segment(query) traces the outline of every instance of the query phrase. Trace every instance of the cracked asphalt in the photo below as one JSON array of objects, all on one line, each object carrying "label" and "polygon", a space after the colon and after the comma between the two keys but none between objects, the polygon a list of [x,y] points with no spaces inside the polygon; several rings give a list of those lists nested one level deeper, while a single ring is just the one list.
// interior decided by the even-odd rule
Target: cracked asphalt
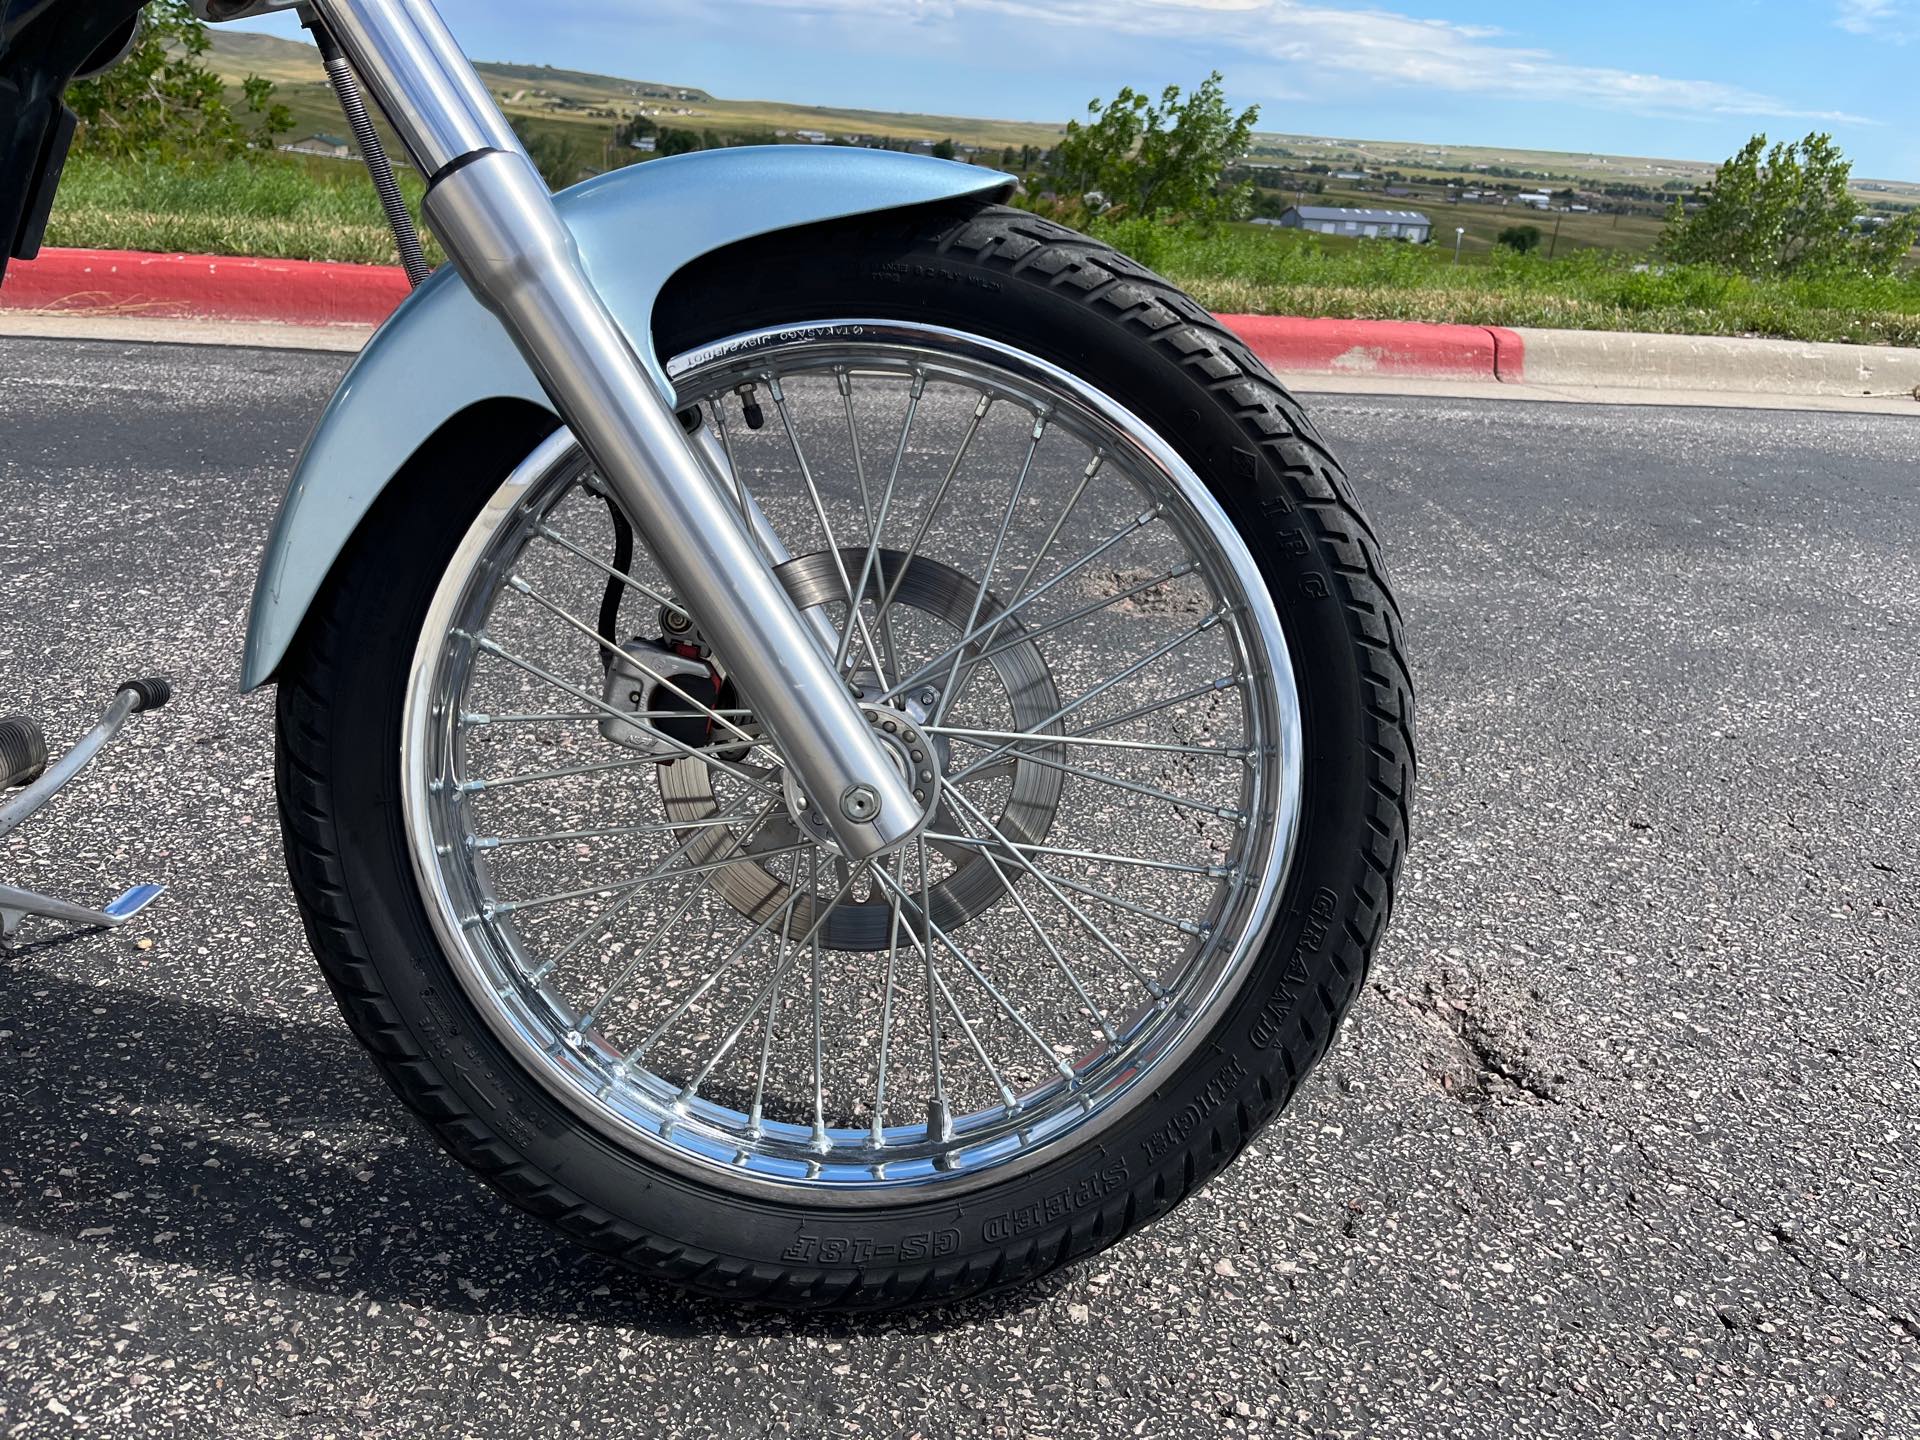
[{"label": "cracked asphalt", "polygon": [[1162,1223],[1038,1288],[993,1303],[884,1321],[818,1322],[700,1307],[608,1272],[494,1201],[425,1141],[361,1059],[308,958],[282,873],[271,788],[270,698],[232,693],[256,554],[296,450],[343,366],[338,355],[82,342],[0,340],[0,708],[37,712],[57,744],[74,738],[120,678],[154,668],[175,678],[176,704],[138,722],[57,808],[0,842],[5,877],[95,900],[138,878],[174,887],[133,930],[61,940],[37,929],[0,955],[0,1435],[1324,1436],[1920,1436],[1920,940],[1915,915],[1920,715],[1920,423],[1892,418],[1328,396],[1313,409],[1356,475],[1398,581],[1421,698],[1422,786],[1402,901],[1366,998],[1296,1105],[1230,1172]]}]

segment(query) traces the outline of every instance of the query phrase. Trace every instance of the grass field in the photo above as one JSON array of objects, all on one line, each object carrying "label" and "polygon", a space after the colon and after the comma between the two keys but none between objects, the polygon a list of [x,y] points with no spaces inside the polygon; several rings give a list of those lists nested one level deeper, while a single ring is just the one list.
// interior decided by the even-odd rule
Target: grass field
[{"label": "grass field", "polygon": [[1920,346],[1920,280],[1757,281],[1704,268],[1651,266],[1596,247],[1552,260],[1502,250],[1455,265],[1441,248],[1335,239],[1261,227],[1224,226],[1209,232],[1139,222],[1095,223],[1094,232],[1178,283],[1215,311],[1710,335],[1752,335],[1804,340]]},{"label": "grass field", "polygon": [[[49,245],[222,254],[371,263],[395,263],[394,245],[370,182],[358,165],[278,156],[181,167],[155,162],[112,162],[80,154],[69,161],[45,238]],[[399,178],[416,209],[423,186],[408,171]]]},{"label": "grass field", "polygon": [[[1849,281],[1821,285],[1750,281],[1705,270],[1650,268],[1628,256],[1593,248],[1548,259],[1499,251],[1468,256],[1457,268],[1444,248],[1333,239],[1244,224],[1203,231],[1140,222],[1096,223],[1096,231],[1222,311],[1729,335],[1920,345],[1920,281]],[[71,162],[49,232],[49,244],[392,263],[392,246],[371,187],[357,168],[337,162],[276,157],[183,168],[153,163],[114,163],[80,155]],[[417,203],[419,181],[405,174],[401,181]]]}]

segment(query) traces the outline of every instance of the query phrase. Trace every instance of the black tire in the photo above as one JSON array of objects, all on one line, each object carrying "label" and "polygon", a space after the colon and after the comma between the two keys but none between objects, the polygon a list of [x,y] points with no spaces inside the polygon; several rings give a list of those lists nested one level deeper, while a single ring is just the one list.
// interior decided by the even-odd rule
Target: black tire
[{"label": "black tire", "polygon": [[847,1311],[941,1302],[1017,1284],[1104,1247],[1166,1212],[1224,1167],[1285,1104],[1325,1050],[1361,987],[1389,914],[1407,835],[1414,766],[1411,693],[1400,624],[1373,534],[1315,428],[1246,348],[1187,296],[1111,249],[1017,210],[943,210],[822,226],[712,256],[681,276],[658,309],[657,342],[665,355],[754,327],[848,314],[939,322],[1018,345],[1089,379],[1171,439],[1210,486],[1252,548],[1274,594],[1301,689],[1307,761],[1301,839],[1271,944],[1215,1034],[1116,1130],[1026,1173],[955,1198],[880,1211],[809,1209],[721,1194],[615,1147],[574,1121],[497,1043],[442,959],[409,864],[396,759],[412,647],[437,583],[468,523],[524,451],[410,476],[385,496],[317,604],[278,689],[278,779],[289,867],[314,950],[351,1024],[394,1088],[452,1154],[513,1201],[583,1246],[691,1291],[766,1304]]}]

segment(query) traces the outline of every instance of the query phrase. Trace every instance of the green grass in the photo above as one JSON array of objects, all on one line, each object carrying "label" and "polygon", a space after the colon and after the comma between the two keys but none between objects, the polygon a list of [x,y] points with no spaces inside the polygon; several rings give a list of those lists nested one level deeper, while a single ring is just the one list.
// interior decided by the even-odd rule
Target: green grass
[{"label": "green grass", "polygon": [[[1348,241],[1234,224],[1203,231],[1127,220],[1094,226],[1095,231],[1221,311],[1715,335],[1758,335],[1792,339],[1920,346],[1920,280],[1754,281],[1701,268],[1650,266],[1643,257],[1594,248],[1546,259],[1499,250],[1472,252],[1456,267],[1447,247]],[[395,254],[372,188],[357,164],[274,155],[184,166],[80,156],[71,161],[48,232],[48,244],[392,264]],[[416,207],[422,186],[409,171],[401,182]]]},{"label": "green grass", "polygon": [[[371,184],[358,165],[328,160],[266,155],[181,166],[149,161],[110,161],[79,154],[66,169],[45,240],[50,245],[261,256],[272,258],[395,263],[394,246]],[[400,182],[416,210],[422,187],[416,176],[403,171]]]},{"label": "green grass", "polygon": [[1134,221],[1094,225],[1094,232],[1179,284],[1215,311],[1731,336],[1920,346],[1920,280],[1910,275],[1888,280],[1854,277],[1824,281],[1759,281],[1702,268],[1651,265],[1645,258],[1590,248],[1552,260],[1497,250],[1454,265],[1446,247],[1335,240],[1260,227],[1222,226],[1207,232]]}]

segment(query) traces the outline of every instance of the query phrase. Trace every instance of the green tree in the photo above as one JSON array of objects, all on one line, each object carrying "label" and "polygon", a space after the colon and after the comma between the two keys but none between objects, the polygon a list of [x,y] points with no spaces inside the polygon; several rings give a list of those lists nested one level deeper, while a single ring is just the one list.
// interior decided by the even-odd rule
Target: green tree
[{"label": "green tree", "polygon": [[66,98],[83,123],[76,145],[96,153],[177,158],[192,155],[238,155],[250,147],[271,148],[276,138],[293,127],[292,111],[274,100],[274,84],[255,75],[243,82],[241,113],[228,101],[223,81],[201,59],[211,47],[207,26],[195,17],[183,0],[160,0],[147,9],[132,49],[117,65],[100,75],[70,86]]},{"label": "green tree", "polygon": [[1244,155],[1260,112],[1253,106],[1235,114],[1225,100],[1221,74],[1214,72],[1182,101],[1180,87],[1166,86],[1158,102],[1127,87],[1110,102],[1090,101],[1087,122],[1072,121],[1054,154],[1055,170],[1063,189],[1099,193],[1114,211],[1137,217],[1176,214],[1199,220],[1239,218],[1251,205],[1251,183],[1223,184],[1225,169]]},{"label": "green tree", "polygon": [[957,152],[954,142],[950,138],[938,141],[931,147],[931,153],[934,157],[949,160],[955,159]]},{"label": "green tree", "polygon": [[1530,225],[1508,227],[1503,229],[1497,238],[1497,244],[1523,254],[1537,250],[1543,242],[1543,233],[1539,227]]},{"label": "green tree", "polygon": [[692,130],[668,127],[660,129],[656,152],[663,156],[688,153],[702,148],[700,135]]},{"label": "green tree", "polygon": [[1891,274],[1920,237],[1920,215],[1911,215],[1865,234],[1856,225],[1860,206],[1850,193],[1851,166],[1830,135],[1814,133],[1799,142],[1768,145],[1768,137],[1759,134],[1721,167],[1697,210],[1688,214],[1684,200],[1675,201],[1659,251],[1675,262],[1713,265],[1755,276],[1815,276],[1861,273],[1882,276]]},{"label": "green tree", "polygon": [[513,127],[528,155],[550,189],[557,191],[573,184],[582,178],[583,171],[593,167],[593,162],[585,148],[570,138],[545,129],[536,129],[522,120],[514,120]]}]

